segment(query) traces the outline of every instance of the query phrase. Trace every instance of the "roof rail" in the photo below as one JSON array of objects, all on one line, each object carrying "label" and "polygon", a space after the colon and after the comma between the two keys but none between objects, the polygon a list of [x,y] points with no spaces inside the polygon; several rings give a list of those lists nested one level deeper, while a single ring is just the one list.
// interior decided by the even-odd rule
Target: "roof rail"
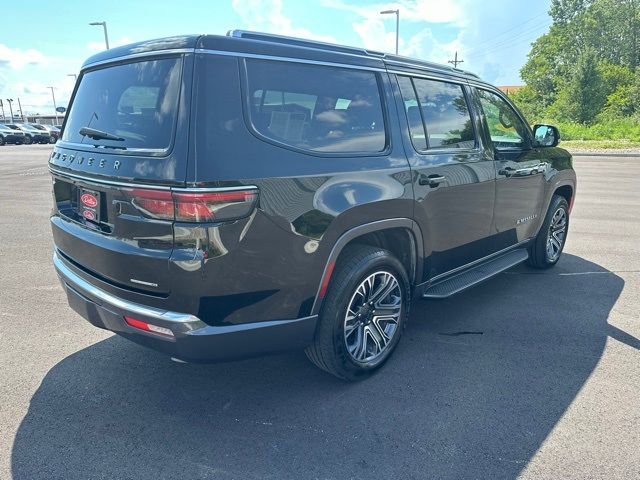
[{"label": "roof rail", "polygon": [[274,34],[235,29],[227,31],[227,36],[295,46],[318,49],[355,55],[380,58],[388,61],[401,63],[409,66],[413,65],[419,67],[427,68],[447,72],[456,72],[461,75],[467,75],[476,78],[480,78],[478,75],[464,70],[458,69],[448,65],[436,63],[398,55],[388,54],[381,52],[369,50],[363,48],[346,46],[324,42]]},{"label": "roof rail", "polygon": [[234,29],[227,32],[227,36],[238,38],[242,38],[290,45],[311,48],[321,49],[329,51],[359,55],[364,56],[372,56],[384,58],[386,54],[382,52],[373,51],[362,48],[339,45],[330,43],[293,37],[243,30],[238,30]]}]

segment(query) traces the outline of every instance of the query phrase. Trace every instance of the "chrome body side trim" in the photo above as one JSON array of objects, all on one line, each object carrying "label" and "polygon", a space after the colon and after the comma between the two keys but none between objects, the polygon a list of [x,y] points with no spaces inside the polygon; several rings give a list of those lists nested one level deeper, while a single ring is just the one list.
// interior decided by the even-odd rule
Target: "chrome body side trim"
[{"label": "chrome body side trim", "polygon": [[[298,63],[344,68],[362,70],[381,72],[386,72],[386,68],[380,68],[342,63],[320,61],[298,58],[300,57],[286,57],[260,54],[256,54],[241,52],[234,52],[221,50],[199,49],[195,49],[195,53],[226,56],[230,56],[242,58],[249,58]],[[368,58],[346,53],[341,53],[341,55],[350,55],[359,58]]]}]

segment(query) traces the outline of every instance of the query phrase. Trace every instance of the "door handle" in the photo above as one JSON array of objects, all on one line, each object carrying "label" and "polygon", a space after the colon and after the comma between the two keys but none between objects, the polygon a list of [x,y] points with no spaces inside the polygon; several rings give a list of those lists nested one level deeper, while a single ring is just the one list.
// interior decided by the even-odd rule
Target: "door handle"
[{"label": "door handle", "polygon": [[506,175],[504,176],[510,177],[515,171],[515,169],[509,166],[508,166],[498,171],[500,172],[497,172],[501,175]]},{"label": "door handle", "polygon": [[446,180],[444,176],[436,174],[426,175],[422,174],[419,178],[419,185],[427,185],[433,188],[437,186]]}]

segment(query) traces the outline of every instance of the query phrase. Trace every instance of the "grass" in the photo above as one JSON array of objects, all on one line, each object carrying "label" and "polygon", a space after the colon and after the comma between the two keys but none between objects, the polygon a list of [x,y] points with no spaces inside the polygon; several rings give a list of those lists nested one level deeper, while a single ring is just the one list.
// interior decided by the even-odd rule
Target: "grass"
[{"label": "grass", "polygon": [[562,122],[548,119],[534,123],[539,123],[555,125],[559,128],[562,140],[560,147],[571,149],[596,150],[623,149],[640,149],[640,122],[633,118],[620,118],[609,120],[604,120],[590,125],[568,122]]}]

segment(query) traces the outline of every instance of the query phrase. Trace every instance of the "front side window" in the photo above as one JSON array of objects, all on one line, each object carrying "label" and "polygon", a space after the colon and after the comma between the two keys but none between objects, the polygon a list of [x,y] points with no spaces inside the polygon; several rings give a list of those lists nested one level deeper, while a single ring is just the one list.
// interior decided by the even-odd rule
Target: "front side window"
[{"label": "front side window", "polygon": [[506,101],[496,94],[485,90],[479,89],[477,90],[483,113],[490,135],[494,147],[498,150],[527,148],[528,144],[528,140],[527,127],[513,109]]},{"label": "front side window", "polygon": [[249,94],[249,115],[252,126],[262,136],[286,145],[306,150],[330,153],[374,153],[383,151],[387,145],[382,106],[377,75],[371,72],[332,67],[248,59],[246,65]]},{"label": "front side window", "polygon": [[[181,79],[182,58],[166,58],[105,67],[83,74],[69,113],[62,140],[77,143],[102,146],[161,150],[169,148],[176,122]],[[115,140],[108,138],[91,138],[79,132],[84,127],[100,131],[122,139]]]},{"label": "front side window", "polygon": [[426,129],[428,148],[433,149],[447,148],[464,149],[470,149],[475,147],[475,138],[472,120],[462,87],[457,84],[418,78],[414,78],[413,81],[420,105]]}]

